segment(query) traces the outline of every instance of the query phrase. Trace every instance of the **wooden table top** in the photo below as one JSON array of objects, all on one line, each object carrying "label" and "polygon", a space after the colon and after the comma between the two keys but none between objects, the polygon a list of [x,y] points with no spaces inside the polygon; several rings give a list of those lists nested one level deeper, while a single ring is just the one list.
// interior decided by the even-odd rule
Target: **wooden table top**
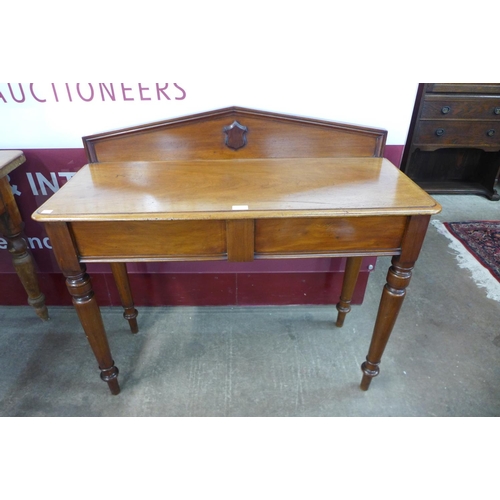
[{"label": "wooden table top", "polygon": [[80,171],[33,214],[33,218],[40,222],[71,221],[227,219],[285,217],[333,217],[379,215],[411,215],[440,213],[441,207],[437,202],[385,158],[311,158],[132,162],[95,163],[84,166]]},{"label": "wooden table top", "polygon": [[17,150],[0,150],[0,178],[7,175],[20,165],[26,161],[24,156],[23,151]]}]

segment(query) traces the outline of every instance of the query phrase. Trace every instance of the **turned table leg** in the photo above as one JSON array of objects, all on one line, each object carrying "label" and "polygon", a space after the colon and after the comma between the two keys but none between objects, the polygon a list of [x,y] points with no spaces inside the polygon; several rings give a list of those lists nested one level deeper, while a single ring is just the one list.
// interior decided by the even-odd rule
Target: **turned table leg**
[{"label": "turned table leg", "polygon": [[46,223],[46,230],[51,240],[54,254],[61,269],[66,278],[66,283],[73,300],[73,303],[89,343],[97,361],[101,374],[101,379],[107,383],[112,394],[117,395],[120,391],[117,377],[119,372],[112,358],[100,310],[94,295],[90,278],[86,272],[86,266],[80,263],[68,226],[65,222]]},{"label": "turned table leg", "polygon": [[379,364],[400,310],[406,293],[406,288],[410,282],[412,267],[406,268],[398,265],[398,258],[394,257],[387,276],[387,282],[383,290],[369,351],[365,361],[361,366],[363,373],[362,381],[360,386],[362,390],[368,390],[372,378],[379,374]]},{"label": "turned table leg", "polygon": [[66,272],[66,283],[69,291],[72,296],[74,305],[87,338],[95,356],[98,362],[99,369],[101,370],[101,379],[107,383],[112,394],[116,395],[120,393],[117,377],[119,372],[113,361],[107,339],[100,311],[96,300],[94,294],[89,276],[85,273],[85,266],[82,266],[80,272],[75,275],[70,275]]},{"label": "turned table leg", "polygon": [[2,177],[0,181],[0,233],[4,235],[7,241],[8,249],[12,257],[14,268],[28,296],[28,302],[34,309],[37,315],[43,320],[49,320],[49,314],[45,302],[45,297],[40,290],[33,258],[30,252],[23,234],[24,226],[21,216],[13,195],[10,185],[7,180],[7,177]]},{"label": "turned table leg", "polygon": [[410,217],[401,243],[401,254],[393,257],[387,277],[387,282],[383,290],[371,342],[366,360],[361,367],[363,374],[360,386],[361,390],[368,390],[372,379],[379,374],[379,366],[384,351],[394,326],[405,297],[406,289],[410,282],[413,268],[421,249],[429,221],[431,216],[421,215]]},{"label": "turned table leg", "polygon": [[50,317],[45,302],[45,296],[40,290],[33,258],[29,251],[25,240],[21,233],[11,235],[6,234],[8,250],[11,254],[15,270],[28,296],[28,304],[34,308],[35,312],[42,320],[47,321]]},{"label": "turned table leg", "polygon": [[111,263],[110,265],[119,294],[124,310],[123,316],[128,321],[132,333],[138,333],[138,328],[137,319],[138,311],[135,309],[132,295],[126,266],[126,263]]},{"label": "turned table leg", "polygon": [[342,289],[339,303],[336,306],[338,313],[336,324],[337,327],[342,327],[346,316],[351,310],[351,302],[352,298],[359,274],[363,258],[361,257],[349,257],[346,261],[346,265]]}]

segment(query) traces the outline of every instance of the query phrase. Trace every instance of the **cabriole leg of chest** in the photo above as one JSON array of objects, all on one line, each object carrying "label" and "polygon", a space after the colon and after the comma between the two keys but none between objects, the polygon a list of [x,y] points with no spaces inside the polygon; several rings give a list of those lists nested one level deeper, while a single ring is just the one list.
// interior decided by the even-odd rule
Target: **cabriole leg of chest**
[{"label": "cabriole leg of chest", "polygon": [[73,303],[87,338],[97,360],[101,375],[101,379],[107,383],[112,394],[119,394],[120,390],[118,382],[118,369],[114,364],[111,354],[99,307],[95,298],[90,278],[86,272],[86,267],[80,263],[67,225],[63,222],[46,223],[46,231],[52,243],[54,253],[60,268],[66,278],[67,287],[73,299]]}]

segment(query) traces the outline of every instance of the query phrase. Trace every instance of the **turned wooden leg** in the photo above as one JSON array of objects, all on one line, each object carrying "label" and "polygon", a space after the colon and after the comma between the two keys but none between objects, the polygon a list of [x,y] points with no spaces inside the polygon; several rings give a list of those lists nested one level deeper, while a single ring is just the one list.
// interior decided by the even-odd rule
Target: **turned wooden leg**
[{"label": "turned wooden leg", "polygon": [[15,270],[28,296],[28,304],[34,308],[35,312],[42,320],[47,321],[50,317],[45,302],[45,296],[40,290],[35,268],[33,257],[29,251],[25,240],[21,233],[14,235],[6,235],[8,245],[8,249],[11,254]]},{"label": "turned wooden leg", "polygon": [[112,394],[117,395],[120,391],[117,377],[119,372],[112,358],[100,310],[94,295],[90,279],[86,272],[86,267],[79,262],[78,254],[73,241],[68,225],[64,222],[55,222],[46,224],[46,231],[52,243],[54,253],[61,269],[66,278],[66,283],[73,300],[73,303],[92,350],[97,360],[101,375],[101,379],[107,383]]},{"label": "turned wooden leg", "polygon": [[8,244],[8,249],[12,257],[15,270],[28,296],[28,302],[34,309],[37,315],[43,320],[48,320],[49,316],[47,308],[45,304],[45,297],[40,290],[38,280],[36,273],[34,261],[23,235],[24,223],[22,219],[11,189],[6,177],[2,177],[0,181],[0,233],[4,235]]},{"label": "turned wooden leg", "polygon": [[420,252],[429,222],[431,216],[420,215],[409,218],[405,233],[402,238],[401,255],[392,257],[391,266],[388,272],[386,285],[384,286],[371,342],[366,360],[361,367],[363,374],[360,386],[362,390],[368,390],[372,379],[379,374],[379,366],[384,351],[394,326],[405,297],[407,287],[410,281],[415,263]]},{"label": "turned wooden leg", "polygon": [[119,372],[112,359],[100,311],[96,301],[89,276],[85,273],[85,266],[82,266],[80,273],[74,276],[66,275],[66,283],[69,291],[72,296],[74,305],[87,338],[97,360],[101,374],[101,379],[107,383],[112,394],[116,395],[120,393],[117,377]]},{"label": "turned wooden leg", "polygon": [[345,272],[342,289],[339,303],[336,306],[338,313],[336,324],[337,327],[342,327],[347,313],[351,312],[351,302],[352,298],[359,274],[363,258],[361,257],[347,257]]},{"label": "turned wooden leg", "polygon": [[125,263],[111,263],[110,265],[124,310],[123,317],[127,319],[132,333],[138,333],[138,326],[137,319],[138,311],[135,309],[130,286],[126,265]]},{"label": "turned wooden leg", "polygon": [[361,366],[363,373],[362,381],[360,386],[362,390],[368,390],[372,378],[379,374],[379,364],[400,310],[406,293],[406,288],[410,282],[412,267],[406,268],[398,265],[398,257],[392,259],[392,265],[388,271],[387,282],[383,290],[377,317],[368,354],[365,361]]}]

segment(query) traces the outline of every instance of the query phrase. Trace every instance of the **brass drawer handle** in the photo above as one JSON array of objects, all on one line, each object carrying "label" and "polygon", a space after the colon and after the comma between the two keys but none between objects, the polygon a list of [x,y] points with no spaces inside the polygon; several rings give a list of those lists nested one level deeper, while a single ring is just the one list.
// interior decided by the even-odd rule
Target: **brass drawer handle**
[{"label": "brass drawer handle", "polygon": [[488,137],[492,137],[495,133],[495,130],[493,129],[489,129],[491,130],[488,130],[486,134],[487,134]]},{"label": "brass drawer handle", "polygon": [[496,107],[495,109],[494,107],[494,114],[496,115],[500,115],[500,107]]},{"label": "brass drawer handle", "polygon": [[451,110],[450,106],[443,106],[441,110],[442,114],[448,114]]},{"label": "brass drawer handle", "polygon": [[435,131],[436,136],[440,137],[444,135],[445,132],[444,129],[440,128]]}]

